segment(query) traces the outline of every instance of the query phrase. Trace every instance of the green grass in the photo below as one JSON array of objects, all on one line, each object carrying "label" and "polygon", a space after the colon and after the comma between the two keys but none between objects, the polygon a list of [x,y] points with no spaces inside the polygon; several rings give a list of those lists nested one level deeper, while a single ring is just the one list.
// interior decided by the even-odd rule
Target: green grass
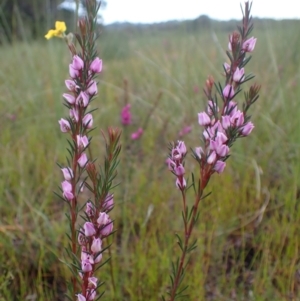
[{"label": "green grass", "polygon": [[[121,183],[115,190],[116,206],[112,213],[117,231],[113,238],[111,265],[107,264],[100,272],[99,278],[106,282],[104,300],[158,300],[168,287],[171,261],[175,259],[179,251],[174,234],[182,231],[180,194],[174,187],[174,179],[163,163],[168,153],[168,142],[177,139],[178,132],[186,124],[194,125],[192,132],[184,138],[189,147],[200,146],[201,129],[197,122],[197,113],[204,109],[205,103],[201,89],[209,73],[222,82],[222,69],[229,32],[216,24],[210,29],[189,32],[182,26],[176,30],[133,32],[106,32],[99,38],[99,52],[104,65],[94,106],[99,108],[95,116],[96,129],[93,136],[92,150],[102,163],[104,143],[100,130],[110,126],[120,126],[119,115],[124,102],[124,78],[128,81],[128,91],[135,123],[125,131],[118,179]],[[199,222],[193,234],[198,240],[198,246],[191,257],[185,280],[189,285],[188,300],[299,300],[299,281],[296,276],[299,266],[299,146],[300,87],[299,21],[281,22],[269,22],[259,21],[252,34],[258,38],[257,46],[246,71],[256,74],[255,81],[262,85],[260,98],[251,111],[255,129],[248,138],[237,141],[234,146],[224,174],[213,177],[208,188],[213,194],[202,202]],[[1,127],[0,142],[1,153],[0,212],[0,300],[42,300],[61,300],[69,272],[62,262],[68,227],[65,215],[67,208],[55,195],[62,178],[57,162],[64,164],[66,160],[66,135],[61,134],[57,120],[67,114],[60,95],[65,92],[64,81],[68,76],[69,53],[63,42],[59,39],[1,46],[0,95]],[[124,139],[142,124],[154,108],[142,140],[132,143]],[[186,165],[189,172],[198,172],[195,161],[188,155]],[[198,95],[192,91],[195,85],[201,87]],[[157,100],[160,91],[163,95]]]}]

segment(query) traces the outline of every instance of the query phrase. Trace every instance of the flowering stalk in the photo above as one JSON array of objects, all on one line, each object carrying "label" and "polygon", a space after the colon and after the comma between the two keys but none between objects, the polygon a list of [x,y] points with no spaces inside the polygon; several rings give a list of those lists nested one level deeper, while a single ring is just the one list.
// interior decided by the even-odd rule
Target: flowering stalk
[{"label": "flowering stalk", "polygon": [[[231,63],[224,63],[225,79],[224,88],[220,83],[215,84],[213,78],[209,77],[206,83],[204,91],[208,101],[207,110],[198,114],[198,121],[199,125],[204,127],[203,136],[203,147],[197,147],[192,151],[194,159],[198,162],[199,168],[199,179],[197,183],[192,173],[192,183],[195,193],[194,204],[189,211],[186,199],[187,186],[185,177],[184,159],[187,153],[185,143],[181,141],[171,145],[170,155],[167,161],[169,169],[176,177],[176,186],[181,191],[183,203],[184,240],[177,235],[179,246],[181,250],[181,255],[176,264],[173,264],[173,269],[171,277],[170,301],[180,296],[187,287],[182,288],[178,291],[184,277],[185,261],[187,254],[193,250],[196,246],[196,241],[190,243],[191,234],[199,216],[198,206],[201,200],[208,196],[208,194],[204,195],[204,191],[212,175],[216,172],[220,174],[224,171],[229,154],[230,148],[236,139],[248,136],[255,127],[246,113],[250,107],[258,98],[258,92],[260,87],[255,84],[251,86],[248,92],[245,92],[245,100],[242,110],[238,109],[238,104],[236,100],[241,91],[241,86],[254,77],[252,74],[246,75],[244,68],[251,58],[248,54],[254,50],[257,38],[249,37],[253,27],[250,14],[251,6],[249,2],[245,2],[245,6],[242,24],[242,27],[238,27],[238,31],[232,33],[229,37],[229,41],[227,55]],[[213,93],[213,87],[215,87],[222,101],[219,107],[217,95]]]},{"label": "flowering stalk", "polygon": [[[69,134],[68,167],[61,167],[64,179],[61,184],[62,198],[69,206],[71,213],[67,215],[70,222],[71,235],[67,235],[70,240],[70,249],[66,249],[72,262],[69,266],[73,275],[71,281],[71,295],[70,300],[88,301],[98,299],[102,296],[97,294],[97,289],[103,284],[95,276],[95,271],[98,270],[97,265],[102,259],[102,253],[107,247],[103,248],[104,240],[113,232],[113,222],[108,214],[112,209],[114,204],[113,193],[111,195],[112,183],[116,175],[116,168],[118,163],[120,130],[109,128],[106,140],[106,155],[103,169],[97,170],[93,159],[88,151],[91,143],[90,135],[93,125],[93,117],[92,112],[89,108],[91,103],[98,92],[95,76],[102,71],[102,60],[98,58],[95,48],[96,35],[95,34],[98,6],[95,1],[86,0],[87,17],[78,21],[80,34],[74,34],[81,48],[78,52],[70,38],[64,34],[66,27],[62,22],[56,22],[56,30],[50,30],[46,36],[47,39],[56,36],[65,38],[72,55],[72,61],[69,67],[70,78],[65,81],[68,92],[63,94],[64,104],[69,110],[69,118],[60,118],[59,123],[61,131]],[[92,192],[93,198],[85,201],[85,206],[79,205],[79,198],[85,187]],[[77,230],[78,216],[79,212],[84,224]]]}]

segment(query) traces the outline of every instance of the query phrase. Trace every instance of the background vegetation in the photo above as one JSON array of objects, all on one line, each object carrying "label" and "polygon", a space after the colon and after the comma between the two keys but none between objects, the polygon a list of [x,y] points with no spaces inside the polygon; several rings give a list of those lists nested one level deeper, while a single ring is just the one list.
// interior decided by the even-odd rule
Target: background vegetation
[{"label": "background vegetation", "polygon": [[[106,282],[106,291],[103,300],[158,300],[169,284],[170,261],[176,257],[178,248],[174,234],[182,227],[180,196],[174,185],[174,179],[165,166],[169,142],[178,139],[178,132],[186,125],[192,125],[192,132],[183,138],[190,148],[200,145],[201,129],[197,122],[197,113],[205,108],[202,87],[209,73],[222,82],[222,67],[228,42],[228,35],[235,27],[236,22],[219,23],[207,20],[202,24],[198,22],[171,23],[160,26],[107,28],[102,31],[99,41],[99,52],[105,66],[99,84],[99,94],[94,105],[98,109],[93,140],[93,151],[102,163],[104,143],[100,129],[110,126],[120,126],[120,112],[126,99],[131,103],[134,123],[123,132],[123,148],[119,170],[120,185],[115,189],[116,206],[112,213],[117,231],[113,238],[111,261],[101,272],[100,278]],[[252,117],[256,127],[250,136],[237,142],[233,149],[224,174],[213,177],[209,189],[214,193],[202,202],[199,223],[194,235],[199,245],[191,257],[186,280],[190,284],[188,300],[299,300],[300,271],[299,266],[299,150],[300,142],[299,127],[300,25],[299,21],[255,20],[254,36],[258,38],[257,46],[246,71],[256,74],[255,81],[262,85],[259,101],[253,106]],[[0,140],[0,195],[0,300],[63,300],[64,282],[69,272],[63,263],[68,226],[64,212],[68,209],[54,196],[63,177],[55,162],[64,164],[66,160],[66,137],[59,130],[58,119],[67,111],[62,104],[62,95],[65,91],[64,81],[68,76],[69,53],[62,40],[25,41],[1,45],[0,94],[1,129]],[[139,141],[129,141],[128,135],[147,122],[144,134]],[[196,162],[188,155],[187,170],[197,173]]]}]

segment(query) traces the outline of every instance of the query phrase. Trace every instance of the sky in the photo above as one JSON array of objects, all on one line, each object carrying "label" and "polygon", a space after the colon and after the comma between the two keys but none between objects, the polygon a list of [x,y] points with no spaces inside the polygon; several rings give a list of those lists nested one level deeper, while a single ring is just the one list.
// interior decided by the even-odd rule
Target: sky
[{"label": "sky", "polygon": [[[179,20],[194,19],[201,15],[207,15],[211,18],[219,20],[240,19],[242,16],[240,7],[240,3],[244,4],[244,0],[107,0],[107,6],[101,13],[104,19],[104,24],[109,24],[115,22],[121,22],[126,21],[134,23],[152,23],[173,20]],[[253,0],[252,13],[254,17],[279,19],[292,18],[300,19],[300,0]]]}]

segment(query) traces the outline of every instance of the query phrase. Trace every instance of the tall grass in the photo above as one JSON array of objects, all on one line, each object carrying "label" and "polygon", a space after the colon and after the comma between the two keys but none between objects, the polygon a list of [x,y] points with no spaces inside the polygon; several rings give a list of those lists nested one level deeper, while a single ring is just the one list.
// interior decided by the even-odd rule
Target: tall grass
[{"label": "tall grass", "polygon": [[[201,204],[199,223],[194,234],[198,239],[198,247],[193,254],[186,281],[190,284],[189,300],[295,300],[299,297],[299,187],[300,107],[298,103],[300,89],[299,21],[260,21],[254,22],[258,42],[249,67],[256,76],[256,81],[262,84],[261,95],[252,113],[256,128],[248,139],[238,141],[233,148],[231,159],[224,175],[215,178],[210,184],[213,194]],[[165,167],[168,141],[177,140],[179,130],[186,124],[193,124],[193,130],[186,138],[187,145],[199,146],[201,132],[197,125],[197,113],[204,109],[204,99],[201,89],[208,73],[220,80],[225,51],[228,41],[226,32],[214,22],[210,28],[189,31],[182,27],[172,30],[134,32],[126,31],[104,32],[99,41],[99,50],[104,66],[97,99],[98,117],[94,122],[99,129],[93,140],[93,153],[101,155],[105,149],[100,129],[110,125],[120,126],[120,113],[124,98],[123,79],[127,78],[134,125],[138,127],[152,110],[158,94],[162,95],[141,140],[132,142],[130,161],[131,174],[125,173],[128,167],[124,151],[120,167],[121,184],[115,191],[116,206],[113,215],[117,231],[113,239],[111,266],[107,264],[101,277],[106,283],[105,300],[158,300],[167,287],[171,261],[176,247],[174,233],[181,228],[180,207],[173,181]],[[62,93],[70,59],[63,43],[54,40],[48,43],[42,41],[1,46],[0,95],[1,124],[0,145],[1,150],[0,257],[0,300],[63,300],[64,279],[69,273],[59,260],[63,258],[67,222],[61,201],[53,194],[60,182],[61,174],[55,163],[64,161],[66,142],[60,133],[57,120],[62,116]],[[199,94],[192,91],[195,84],[201,88]],[[188,171],[194,169],[191,162],[187,167]]]}]

